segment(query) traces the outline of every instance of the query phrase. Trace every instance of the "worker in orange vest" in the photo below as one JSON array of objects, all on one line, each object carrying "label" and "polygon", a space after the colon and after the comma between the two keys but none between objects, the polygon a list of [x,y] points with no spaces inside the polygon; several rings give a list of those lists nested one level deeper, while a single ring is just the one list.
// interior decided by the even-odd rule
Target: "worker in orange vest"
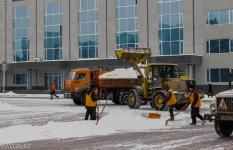
[{"label": "worker in orange vest", "polygon": [[98,93],[98,91],[96,85],[97,84],[91,83],[90,88],[87,90],[86,95],[86,99],[85,108],[87,109],[86,111],[85,120],[88,120],[89,115],[91,116],[91,120],[96,120],[96,110],[97,102],[100,98],[101,97],[97,97]]},{"label": "worker in orange vest", "polygon": [[53,98],[53,95],[57,97],[58,98],[60,97],[56,95],[55,94],[56,88],[53,81],[52,83],[51,81],[51,91],[50,96],[51,94],[51,99],[50,100],[54,99]]},{"label": "worker in orange vest", "polygon": [[199,111],[200,105],[201,107],[201,102],[199,93],[198,92],[195,88],[193,84],[191,84],[190,86],[189,84],[189,89],[191,93],[190,98],[191,109],[191,113],[192,123],[189,124],[192,125],[196,125],[196,117],[198,117],[201,121],[202,119],[202,125],[204,125],[206,121],[204,119],[202,115],[200,115]]},{"label": "worker in orange vest", "polygon": [[175,105],[177,102],[176,98],[171,88],[166,84],[164,85],[164,89],[166,92],[166,98],[163,103],[165,105],[167,102],[168,104],[170,108],[169,109],[170,115],[171,119],[170,117],[169,121],[174,121],[174,116],[173,109]]}]

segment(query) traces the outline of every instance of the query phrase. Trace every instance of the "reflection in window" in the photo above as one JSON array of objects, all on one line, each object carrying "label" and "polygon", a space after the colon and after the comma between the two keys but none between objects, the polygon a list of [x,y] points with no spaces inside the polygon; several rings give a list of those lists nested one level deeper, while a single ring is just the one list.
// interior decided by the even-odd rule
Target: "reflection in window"
[{"label": "reflection in window", "polygon": [[[230,81],[228,80],[228,76],[230,72],[230,68],[219,68],[221,69],[217,68],[213,68],[215,69],[207,69],[207,82],[226,82]],[[232,69],[231,70],[232,72]]]},{"label": "reflection in window", "polygon": [[51,88],[51,82],[54,82],[54,84],[57,90],[61,90],[61,73],[45,73],[45,90],[50,90]]},{"label": "reflection in window", "polygon": [[79,4],[79,10],[78,14],[79,18],[78,17],[79,29],[79,35],[78,39],[79,47],[79,58],[98,58],[98,0],[78,0]]},{"label": "reflection in window", "polygon": [[210,25],[223,24],[227,24],[232,23],[232,10],[215,10],[217,11],[212,11],[206,12],[206,25]]},{"label": "reflection in window", "polygon": [[77,73],[76,80],[80,80],[78,79],[82,80],[86,79],[86,74],[80,74],[82,73],[78,74]]},{"label": "reflection in window", "polygon": [[183,54],[183,0],[169,1],[171,0],[162,0],[164,1],[159,1],[158,5],[159,23],[159,35],[160,51],[160,55],[174,55]]},{"label": "reflection in window", "polygon": [[215,40],[207,40],[206,43],[206,53],[228,53],[233,51],[233,41],[230,39],[219,39]]},{"label": "reflection in window", "polygon": [[27,74],[15,74],[14,77],[14,84],[17,85],[26,85],[27,83]]},{"label": "reflection in window", "polygon": [[117,48],[128,47],[138,47],[138,11],[137,0],[117,0],[117,6],[116,10],[117,16],[116,14],[117,22],[117,32],[116,36],[117,40],[116,42],[117,44]]},{"label": "reflection in window", "polygon": [[20,7],[14,7],[13,16],[14,14],[13,23],[13,34],[14,38],[13,43],[14,57],[14,61],[17,62],[25,61],[29,61],[29,6],[24,6]]},{"label": "reflection in window", "polygon": [[44,23],[45,37],[44,42],[45,56],[45,60],[58,60],[62,59],[62,15],[61,2],[56,2],[52,3],[49,3],[45,4],[45,10],[44,15],[45,13],[44,19]]}]

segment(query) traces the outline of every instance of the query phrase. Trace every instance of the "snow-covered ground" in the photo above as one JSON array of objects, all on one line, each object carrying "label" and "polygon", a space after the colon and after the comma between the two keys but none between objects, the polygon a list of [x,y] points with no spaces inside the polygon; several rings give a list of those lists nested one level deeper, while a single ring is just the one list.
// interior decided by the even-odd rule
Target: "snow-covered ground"
[{"label": "snow-covered ground", "polygon": [[[48,91],[48,94],[18,94],[11,91],[9,92],[4,93],[4,96],[7,97],[33,97],[37,98],[42,97],[40,98],[47,97],[51,97],[51,96]],[[63,94],[56,94],[57,96],[62,97],[63,97]],[[0,96],[3,96],[3,93],[0,93]]]},{"label": "snow-covered ground", "polygon": [[[152,109],[149,105],[141,106],[140,109],[129,109],[128,106],[116,105],[109,101],[107,106],[104,111],[105,114],[101,120],[100,120],[98,125],[96,125],[96,121],[88,121],[82,120],[78,121],[62,122],[50,121],[42,126],[38,125],[34,126],[30,124],[15,125],[13,126],[2,128],[0,130],[0,144],[25,142],[35,140],[55,139],[78,138],[85,138],[100,135],[107,135],[116,133],[131,132],[148,132],[160,129],[167,129],[181,127],[189,124],[191,120],[189,110],[182,112],[174,118],[177,120],[174,122],[169,122],[167,127],[165,124],[166,120],[169,119],[169,111],[160,111],[161,117],[160,119],[149,119],[148,116],[149,113],[156,113],[156,110]],[[53,107],[53,109],[46,108],[28,107],[21,107],[13,105],[6,103],[4,104],[0,103],[0,110],[9,112],[14,111],[18,111],[26,113],[29,112],[41,113],[48,112],[65,112],[78,114],[85,113],[85,107],[79,107],[76,109],[65,108],[61,109],[57,107]],[[209,108],[209,104],[207,103],[202,104],[202,108]],[[101,101],[101,105],[100,110],[102,110],[105,101]]]}]

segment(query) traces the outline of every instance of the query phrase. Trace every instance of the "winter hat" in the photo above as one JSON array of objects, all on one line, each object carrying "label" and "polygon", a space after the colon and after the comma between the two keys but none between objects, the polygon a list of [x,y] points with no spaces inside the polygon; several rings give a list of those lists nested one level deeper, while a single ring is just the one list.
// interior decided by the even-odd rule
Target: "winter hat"
[{"label": "winter hat", "polygon": [[193,84],[191,84],[190,83],[189,88],[195,88]]},{"label": "winter hat", "polygon": [[91,82],[90,88],[94,89],[96,85],[95,82]]},{"label": "winter hat", "polygon": [[164,86],[164,89],[170,89],[170,88],[166,83]]}]

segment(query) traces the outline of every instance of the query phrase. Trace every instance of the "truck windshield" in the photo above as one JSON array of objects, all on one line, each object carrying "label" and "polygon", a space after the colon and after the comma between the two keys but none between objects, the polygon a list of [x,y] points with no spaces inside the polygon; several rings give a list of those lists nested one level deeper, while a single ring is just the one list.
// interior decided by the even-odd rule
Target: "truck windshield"
[{"label": "truck windshield", "polygon": [[73,80],[75,75],[75,72],[70,72],[68,76],[67,80]]}]

